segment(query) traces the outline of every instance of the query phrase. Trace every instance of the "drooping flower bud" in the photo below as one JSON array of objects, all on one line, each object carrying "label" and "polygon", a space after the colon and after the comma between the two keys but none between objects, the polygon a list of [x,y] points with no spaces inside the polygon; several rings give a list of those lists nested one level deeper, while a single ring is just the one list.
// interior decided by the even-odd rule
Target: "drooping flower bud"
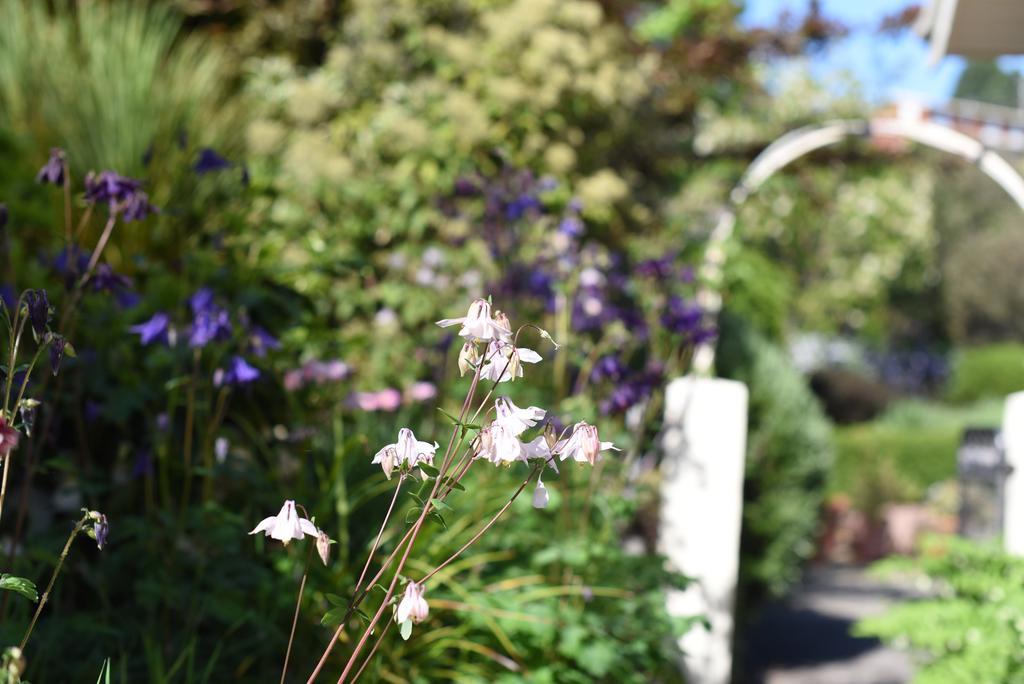
[{"label": "drooping flower bud", "polygon": [[317,552],[325,566],[328,564],[331,541],[329,536],[322,530],[318,530],[316,544]]},{"label": "drooping flower bud", "polygon": [[471,342],[465,342],[460,353],[458,363],[460,372],[460,376],[464,376],[469,372],[474,369],[479,362],[480,358],[479,353],[475,344]]},{"label": "drooping flower bud", "polygon": [[0,457],[5,457],[17,447],[21,434],[0,415]]},{"label": "drooping flower bud", "polygon": [[100,551],[107,545],[109,534],[109,524],[106,516],[98,511],[89,511],[88,516],[93,522],[93,526],[88,535],[95,540]]},{"label": "drooping flower bud", "polygon": [[538,478],[538,483],[534,491],[532,504],[534,508],[542,509],[547,507],[549,500],[549,494],[542,480]]},{"label": "drooping flower bud", "polygon": [[395,617],[397,623],[401,624],[407,620],[411,619],[414,624],[418,624],[422,622],[427,618],[429,611],[429,607],[426,601],[423,597],[424,590],[422,585],[410,580],[406,588],[404,596],[398,607]]}]

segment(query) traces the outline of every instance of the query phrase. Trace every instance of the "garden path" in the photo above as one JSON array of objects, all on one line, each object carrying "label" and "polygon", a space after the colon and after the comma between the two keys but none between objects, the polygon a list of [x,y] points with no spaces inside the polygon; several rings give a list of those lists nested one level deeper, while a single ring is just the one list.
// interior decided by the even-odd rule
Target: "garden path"
[{"label": "garden path", "polygon": [[855,638],[849,631],[858,619],[883,612],[894,603],[915,596],[917,592],[905,585],[882,582],[869,576],[861,568],[838,566],[824,566],[811,569],[799,587],[787,598],[766,606],[741,639],[741,648],[745,654],[742,682],[753,684],[904,684],[910,680],[914,671],[908,654],[887,647],[874,638]]}]

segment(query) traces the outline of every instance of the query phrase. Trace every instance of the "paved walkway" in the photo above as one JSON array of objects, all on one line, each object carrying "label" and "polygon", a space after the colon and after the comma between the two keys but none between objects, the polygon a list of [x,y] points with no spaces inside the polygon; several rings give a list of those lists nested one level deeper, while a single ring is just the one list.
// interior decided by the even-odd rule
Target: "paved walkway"
[{"label": "paved walkway", "polygon": [[800,587],[788,599],[767,605],[742,638],[745,655],[742,682],[753,684],[904,684],[910,681],[913,672],[910,660],[905,653],[887,648],[876,639],[854,638],[848,631],[858,619],[883,612],[896,601],[913,597],[915,593],[909,588],[877,581],[858,568],[833,566],[811,569]]}]

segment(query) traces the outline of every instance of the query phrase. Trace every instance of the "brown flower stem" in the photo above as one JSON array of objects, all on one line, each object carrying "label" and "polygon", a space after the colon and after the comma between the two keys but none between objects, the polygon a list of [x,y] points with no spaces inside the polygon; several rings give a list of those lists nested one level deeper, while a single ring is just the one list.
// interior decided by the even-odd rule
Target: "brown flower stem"
[{"label": "brown flower stem", "polygon": [[438,572],[455,560],[464,552],[474,544],[489,530],[513,503],[543,466],[542,465],[535,468],[521,484],[505,505],[469,540],[457,551],[439,565],[424,576],[418,583],[425,584]]},{"label": "brown flower stem", "polygon": [[385,516],[375,540],[368,555],[361,573],[355,587],[353,595],[353,602],[355,599],[355,595],[359,592],[373,557],[380,543],[383,533],[390,518],[406,475],[402,473],[398,481],[394,493]]},{"label": "brown flower stem", "polygon": [[39,603],[28,628],[19,645],[19,649],[24,650],[27,642],[31,635],[41,613],[48,599],[57,577],[61,570],[64,562],[69,553],[71,545],[75,538],[84,528],[89,517],[87,513],[77,522],[68,538],[62,551],[57,564],[51,576],[45,591],[39,601]]},{"label": "brown flower stem", "polygon": [[315,547],[315,542],[307,543],[308,549],[301,579],[288,643],[280,680],[280,684],[284,684],[286,676],[295,633],[300,612],[301,607],[301,603],[308,574],[309,565],[311,560],[313,550]]},{"label": "brown flower stem", "polygon": [[389,620],[381,631],[380,635],[358,671],[356,672],[351,681],[352,683],[356,682],[372,660],[372,659],[390,628],[393,622]]}]

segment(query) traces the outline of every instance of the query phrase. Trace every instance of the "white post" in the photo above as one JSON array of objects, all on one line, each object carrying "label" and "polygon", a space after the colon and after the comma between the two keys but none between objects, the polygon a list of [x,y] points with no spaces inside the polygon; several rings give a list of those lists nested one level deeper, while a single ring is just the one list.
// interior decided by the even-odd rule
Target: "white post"
[{"label": "white post", "polygon": [[662,471],[659,547],[674,569],[696,579],[686,591],[672,591],[668,598],[668,611],[675,616],[705,615],[710,621],[711,631],[696,627],[679,641],[685,654],[682,665],[690,684],[728,684],[731,678],[733,611],[738,572],[747,422],[748,389],[740,382],[709,378],[687,377],[674,380],[667,386]]},{"label": "white post", "polygon": [[1006,480],[1004,494],[1003,532],[1005,550],[1012,554],[1024,556],[1024,391],[1007,396],[1004,406],[1003,422],[1001,434],[1005,450],[1007,463],[1012,469]]}]

